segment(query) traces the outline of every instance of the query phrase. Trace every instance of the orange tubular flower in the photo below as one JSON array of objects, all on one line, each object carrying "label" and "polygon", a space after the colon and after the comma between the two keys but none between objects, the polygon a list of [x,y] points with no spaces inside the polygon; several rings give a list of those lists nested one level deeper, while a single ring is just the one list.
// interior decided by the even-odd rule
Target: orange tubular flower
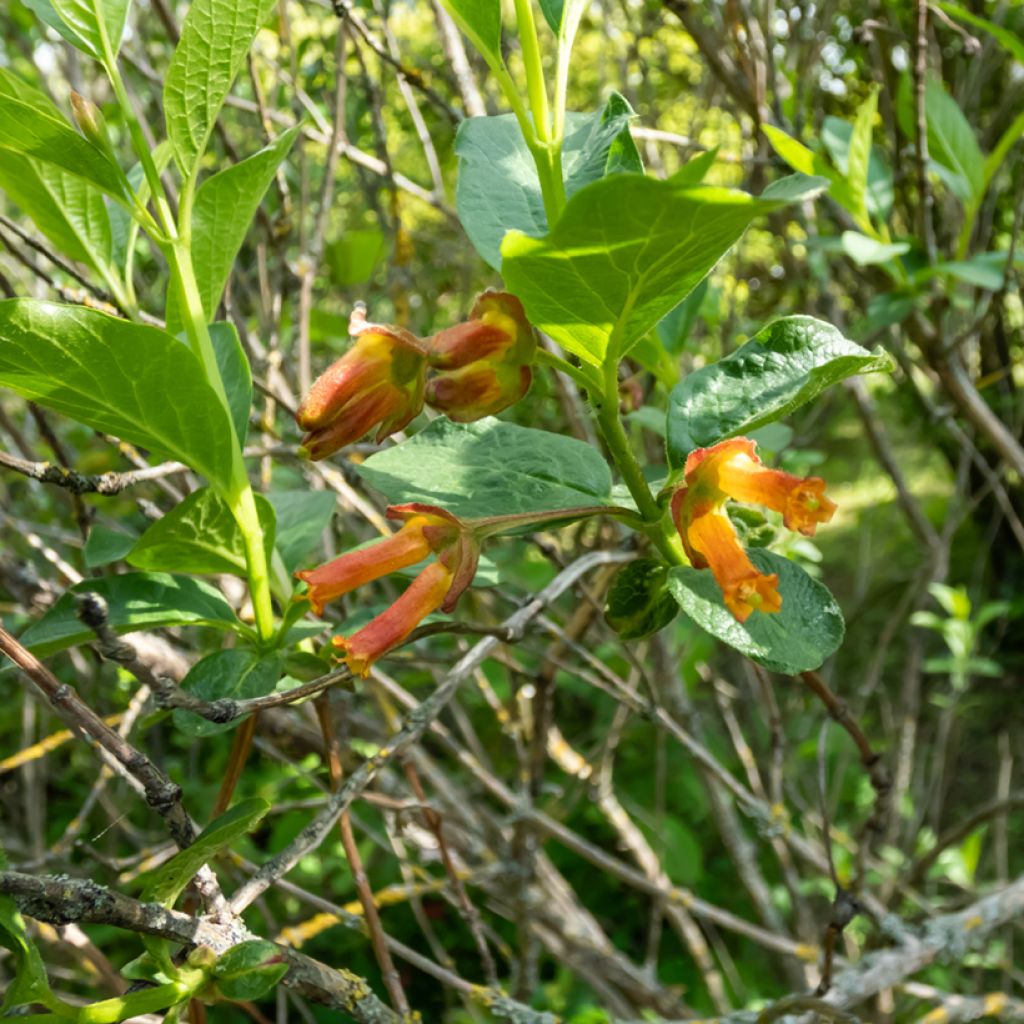
[{"label": "orange tubular flower", "polygon": [[354,442],[376,427],[378,440],[405,427],[423,408],[426,362],[423,341],[400,327],[365,323],[365,312],[357,308],[350,321],[349,331],[357,340],[351,349],[316,380],[297,411],[296,421],[306,433],[301,446],[310,459],[319,460]]},{"label": "orange tubular flower", "polygon": [[830,521],[837,505],[824,496],[825,482],[818,477],[802,478],[763,466],[756,454],[756,443],[746,438],[734,438],[690,454],[684,468],[685,485],[672,496],[671,513],[690,561],[697,569],[710,568],[723,591],[724,603],[741,623],[756,609],[769,614],[780,611],[782,601],[776,575],[761,574],[748,558],[723,507],[728,499],[765,506],[781,513],[786,527],[813,536],[817,524]]},{"label": "orange tubular flower", "polygon": [[385,611],[349,638],[336,637],[332,640],[353,673],[365,676],[375,660],[399,644],[428,615],[439,608],[450,612],[475,575],[479,554],[479,541],[467,525],[440,507],[416,503],[387,508],[388,518],[405,520],[398,533],[359,550],[348,553],[320,567],[295,574],[309,585],[308,598],[317,614],[321,614],[325,603],[395,571],[415,565],[431,554],[438,557],[421,571],[403,594]]},{"label": "orange tubular flower", "polygon": [[352,673],[365,677],[376,660],[399,644],[428,615],[442,606],[453,582],[453,572],[438,560],[429,564],[415,579],[401,596],[386,610],[349,638],[339,636],[332,639]]},{"label": "orange tubular flower", "polygon": [[429,366],[436,371],[427,382],[426,401],[454,421],[470,422],[501,411],[525,396],[532,380],[531,364],[535,353],[536,345],[532,330],[518,299],[505,292],[486,291],[475,301],[470,320],[440,332],[427,342]]}]

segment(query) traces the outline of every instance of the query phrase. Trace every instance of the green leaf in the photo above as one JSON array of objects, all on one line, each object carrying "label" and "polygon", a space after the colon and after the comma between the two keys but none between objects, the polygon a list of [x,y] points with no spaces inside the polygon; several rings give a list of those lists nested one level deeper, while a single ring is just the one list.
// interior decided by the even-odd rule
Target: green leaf
[{"label": "green leaf", "polygon": [[211,972],[220,995],[226,999],[240,1001],[256,1000],[268,993],[287,973],[289,968],[276,944],[265,940],[248,940],[229,949],[219,957]]},{"label": "green leaf", "polygon": [[[507,231],[515,229],[532,236],[543,236],[548,229],[542,194],[535,163],[513,114],[471,118],[462,121],[454,144],[460,162],[456,198],[459,217],[469,238],[483,259],[496,269],[501,267],[501,241]],[[613,92],[602,111],[586,114],[568,113],[562,155],[563,178],[568,199],[589,183],[616,172],[643,170],[629,131],[629,123],[634,114],[626,100]]]},{"label": "green leaf", "polygon": [[711,149],[694,156],[681,167],[672,175],[670,180],[681,185],[697,185],[702,184],[707,173],[714,164],[719,148],[716,146]]},{"label": "green leaf", "polygon": [[877,111],[878,87],[873,86],[868,97],[858,109],[847,151],[847,179],[858,208],[858,213],[862,218],[867,219],[867,196],[873,127]]},{"label": "green leaf", "polygon": [[[243,537],[226,501],[210,488],[203,488],[192,493],[160,519],[150,525],[127,556],[127,561],[136,568],[157,571],[175,571],[196,574],[212,574],[225,573],[246,576],[246,563]],[[262,496],[256,495],[257,509],[268,553],[272,550],[275,524],[273,507]]]},{"label": "green leaf", "polygon": [[328,244],[324,255],[332,283],[339,286],[348,286],[366,283],[372,276],[385,250],[385,234],[377,228],[347,230],[342,237]]},{"label": "green leaf", "polygon": [[120,560],[128,553],[137,541],[137,536],[121,531],[109,529],[101,525],[94,525],[90,530],[83,550],[84,562],[89,569],[107,565]]},{"label": "green leaf", "polygon": [[756,217],[820,193],[825,181],[799,175],[777,182],[759,198],[734,190],[704,186],[688,187],[635,175],[617,175],[590,184],[571,199],[555,229],[544,239],[531,238],[519,232],[511,232],[502,243],[503,273],[509,290],[519,297],[531,322],[576,356],[597,367],[619,359],[701,281]]},{"label": "green leaf", "polygon": [[84,263],[97,270],[109,266],[112,253],[111,226],[103,194],[85,179],[67,172],[57,165],[41,162],[14,151],[0,148],[0,186],[7,195],[34,223],[55,248],[71,259]]},{"label": "green leaf", "polygon": [[[48,0],[49,5],[71,33],[64,36],[80,49],[98,59],[104,59],[107,50],[102,44],[101,31],[105,33],[111,56],[117,56],[126,23],[130,0]],[[41,11],[43,4],[37,1],[31,5],[43,20],[53,24]]]},{"label": "green leaf", "polygon": [[[297,125],[283,133],[271,144],[248,158],[205,179],[196,192],[192,215],[191,256],[207,321],[214,319],[233,266],[259,206],[282,160],[287,156],[301,127]],[[184,326],[176,290],[171,290],[167,305],[167,324],[169,332],[176,333]]]},{"label": "green leaf", "polygon": [[[50,1005],[54,1002],[43,962],[38,951],[29,935],[23,918],[13,899],[6,895],[0,895],[0,946],[12,952],[14,961],[13,978],[8,984],[0,1002],[0,1012],[38,1002]],[[0,846],[0,871],[7,868],[6,856]]]},{"label": "green leaf", "polygon": [[[198,661],[190,670],[181,684],[183,689],[194,696],[207,701],[222,699],[244,699],[264,696],[272,692],[281,677],[281,660],[278,656],[261,657],[250,648],[238,648],[218,651]],[[241,718],[225,723],[215,723],[195,713],[176,708],[173,714],[174,725],[189,736],[202,737],[229,731],[241,723]]]},{"label": "green leaf", "polygon": [[1009,53],[1020,63],[1024,66],[1024,40],[1015,32],[999,25],[947,0],[936,0],[936,6],[951,16],[961,21],[990,34]]},{"label": "green leaf", "polygon": [[270,804],[260,797],[241,801],[206,827],[192,845],[180,851],[153,873],[143,891],[142,898],[144,902],[154,902],[170,909],[201,867],[223,850],[254,829],[270,809]]},{"label": "green leaf", "polygon": [[855,231],[844,231],[841,237],[841,242],[843,250],[852,261],[860,266],[882,264],[908,252],[911,246],[906,242],[886,244],[868,236]]},{"label": "green leaf", "polygon": [[629,563],[618,570],[611,582],[605,600],[605,619],[622,640],[640,639],[656,632],[668,625],[678,615],[678,603],[667,589],[668,566],[656,559],[642,558]]},{"label": "green leaf", "polygon": [[69,647],[88,642],[95,637],[93,632],[79,621],[74,594],[96,592],[106,601],[109,611],[109,625],[119,635],[149,629],[189,625],[204,625],[222,629],[237,629],[240,624],[232,608],[217,589],[206,583],[186,576],[176,576],[165,573],[128,573],[96,579],[87,579],[69,589],[46,614],[23,633],[19,640],[38,657],[44,658]]},{"label": "green leaf", "polygon": [[840,645],[845,629],[841,611],[830,592],[791,561],[770,551],[755,548],[747,553],[760,572],[778,575],[782,606],[778,613],[753,612],[745,623],[739,623],[724,604],[720,588],[710,570],[679,567],[670,570],[668,586],[682,609],[694,622],[716,638],[744,654],[771,671],[793,674],[818,668]]},{"label": "green leaf", "polygon": [[205,150],[221,107],[257,33],[270,11],[274,0],[194,0],[184,21],[179,42],[172,57],[165,79],[163,96],[168,137],[172,144],[176,161],[186,179],[194,177],[197,164]]},{"label": "green leaf", "polygon": [[99,148],[78,134],[46,95],[30,86],[5,68],[0,67],[0,124],[4,125],[0,137],[0,147],[56,165],[73,174],[91,181],[107,193],[119,198],[124,196],[123,179],[119,170]]},{"label": "green leaf", "polygon": [[922,277],[926,278],[938,275],[948,275],[973,286],[996,292],[1003,286],[1005,277],[1007,254],[1003,252],[978,253],[969,259],[941,262],[925,269]]},{"label": "green leaf", "polygon": [[393,504],[417,501],[439,505],[460,517],[477,517],[526,514],[610,503],[611,478],[608,466],[594,447],[575,439],[488,418],[467,425],[439,419],[408,441],[375,454],[355,469]]},{"label": "green leaf", "polygon": [[182,460],[214,484],[227,488],[231,478],[234,450],[227,410],[206,379],[199,361],[185,345],[158,328],[134,324],[88,308],[27,299],[0,301],[0,384],[31,400],[146,449],[158,457]]},{"label": "green leaf", "polygon": [[[824,119],[821,135],[822,143],[843,178],[830,191],[833,198],[853,214],[859,204],[845,176],[850,173],[849,154],[855,125],[836,117],[829,116]],[[891,212],[894,196],[893,174],[878,149],[872,145],[869,152],[865,199],[867,213],[883,222],[887,221]]]},{"label": "green leaf", "polygon": [[708,288],[708,281],[706,277],[691,293],[657,324],[657,334],[662,345],[669,354],[676,356],[681,354],[698,318],[702,304]]},{"label": "green leaf", "polygon": [[971,197],[979,197],[984,191],[984,158],[973,129],[955,101],[938,80],[930,79],[926,84],[926,110],[928,130],[929,156],[969,183]]},{"label": "green leaf", "polygon": [[[932,169],[936,171],[954,194],[964,203],[975,201],[985,192],[985,160],[972,127],[954,99],[947,93],[941,80],[930,76],[925,85],[925,106],[928,148]],[[908,74],[901,81],[897,112],[902,130],[911,139],[915,134],[913,93]]]},{"label": "green leaf", "polygon": [[234,324],[227,322],[216,322],[209,325],[209,331],[219,372],[223,382],[236,437],[240,444],[244,444],[247,435],[253,396],[253,387],[250,365]]},{"label": "green leaf", "polygon": [[743,435],[763,425],[781,419],[834,384],[854,374],[892,370],[892,359],[880,349],[870,352],[846,338],[835,327],[810,317],[798,316],[775,320],[730,355],[689,375],[671,392],[667,425],[667,444],[670,466],[681,468],[690,452],[733,436]]},{"label": "green leaf", "polygon": [[321,543],[323,533],[330,523],[337,503],[336,495],[329,490],[290,491],[272,492],[265,495],[277,514],[276,548],[287,571],[292,572],[305,562]]},{"label": "green leaf", "polygon": [[478,50],[487,57],[492,64],[501,61],[501,44],[502,28],[500,0],[443,0],[444,6],[453,19]]},{"label": "green leaf", "polygon": [[539,0],[540,7],[545,19],[552,31],[558,34],[561,28],[566,4],[566,0]]}]

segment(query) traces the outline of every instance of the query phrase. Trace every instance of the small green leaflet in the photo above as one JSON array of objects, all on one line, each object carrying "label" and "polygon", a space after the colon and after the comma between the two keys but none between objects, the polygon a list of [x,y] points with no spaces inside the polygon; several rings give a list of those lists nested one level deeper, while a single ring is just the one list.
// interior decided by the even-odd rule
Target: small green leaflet
[{"label": "small green leaflet", "polygon": [[719,585],[710,570],[679,567],[670,570],[668,586],[686,615],[710,634],[770,670],[787,674],[796,674],[818,668],[840,645],[845,629],[841,612],[832,594],[793,562],[772,552],[754,548],[747,553],[759,572],[778,575],[782,606],[778,613],[752,612],[745,623],[740,623],[725,606]]},{"label": "small green leaflet", "polygon": [[194,0],[183,23],[180,39],[172,58],[164,83],[164,106],[168,135],[179,167],[186,178],[193,178],[221,108],[257,33],[273,6],[273,0]]},{"label": "small green leaflet", "polygon": [[596,368],[620,359],[706,276],[756,217],[821,193],[827,181],[798,174],[775,183],[760,198],[732,189],[687,185],[622,173],[588,184],[569,201],[559,222],[545,239],[535,239],[517,231],[507,234],[502,246],[503,272],[508,288],[522,300],[529,320],[568,351]]},{"label": "small green leaflet", "polygon": [[[23,918],[13,899],[6,895],[0,895],[0,946],[10,951],[13,957],[13,978],[7,986],[0,1001],[0,1012],[38,1002],[52,1006],[57,1002],[51,991],[42,959],[28,932]],[[0,846],[0,870],[6,870],[8,866],[5,853]],[[12,1020],[20,1019],[12,1016]]]},{"label": "small green leaflet", "polygon": [[[201,488],[188,496],[161,518],[150,525],[127,556],[127,561],[136,568],[157,571],[172,571],[196,574],[215,574],[224,573],[246,576],[246,564],[244,544],[241,532],[225,500],[210,488]],[[273,549],[275,526],[273,507],[263,497],[256,495],[257,509],[268,553]]]},{"label": "small green leaflet", "polygon": [[439,505],[456,515],[467,518],[544,512],[610,503],[611,477],[607,464],[594,447],[575,439],[488,418],[467,425],[439,418],[409,441],[375,454],[355,469],[393,504],[417,501]]},{"label": "small green leaflet", "polygon": [[100,149],[84,138],[72,127],[46,95],[27,84],[5,68],[0,67],[0,124],[4,125],[0,138],[0,147],[56,165],[73,174],[89,180],[106,192],[121,200],[124,196],[123,177],[118,169]]},{"label": "small green leaflet", "polygon": [[97,270],[109,268],[112,251],[111,225],[103,194],[85,179],[69,172],[54,164],[38,161],[14,151],[0,148],[0,187],[15,204],[32,219],[46,238],[62,253]]},{"label": "small green leaflet", "polygon": [[[76,47],[95,58],[103,60],[108,47],[112,56],[117,54],[124,31],[131,0],[25,0],[26,4],[47,24],[51,26]],[[103,45],[101,32],[106,35],[107,47]]]},{"label": "small green leaflet", "polygon": [[860,373],[892,370],[892,359],[881,349],[870,352],[846,338],[835,327],[810,317],[785,317],[766,326],[749,341],[724,358],[687,376],[671,391],[667,421],[667,446],[670,466],[679,469],[694,449],[708,446],[729,437],[745,434],[786,416],[836,382]]},{"label": "small green leaflet", "polygon": [[[197,662],[190,670],[181,684],[182,689],[194,696],[207,701],[223,699],[244,699],[264,696],[272,692],[282,675],[281,660],[278,656],[262,657],[250,648],[234,648],[215,652]],[[216,723],[187,710],[175,709],[173,715],[174,725],[189,736],[200,737],[225,732],[240,724],[241,718],[225,723]]]},{"label": "small green leaflet", "polygon": [[221,955],[214,966],[212,973],[218,991],[225,1000],[246,1001],[262,998],[290,969],[277,946],[266,940],[248,940],[231,948]]},{"label": "small green leaflet", "polygon": [[92,641],[95,634],[78,620],[75,594],[95,592],[105,600],[109,611],[109,625],[119,635],[155,628],[188,625],[207,625],[223,630],[240,630],[242,626],[231,607],[218,590],[207,583],[187,576],[139,572],[85,580],[73,587],[40,619],[31,625],[20,637],[20,642],[41,659],[67,648]]},{"label": "small green leaflet", "polygon": [[[496,270],[501,268],[501,242],[506,232],[515,229],[536,237],[543,236],[548,229],[541,189],[532,155],[527,148],[514,114],[466,119],[459,127],[455,148],[460,161],[456,198],[460,221],[478,253]],[[643,169],[628,129],[634,114],[626,99],[613,92],[602,111],[591,113],[569,113],[561,158],[566,194],[569,198],[589,183],[613,173]]]},{"label": "small green leaflet", "polygon": [[155,456],[183,461],[225,490],[230,484],[235,452],[227,410],[206,379],[203,369],[188,347],[162,330],[122,320],[88,308],[27,299],[0,301],[0,385],[87,425],[147,449]]},{"label": "small green leaflet", "polygon": [[622,640],[640,639],[658,631],[670,623],[678,614],[678,603],[667,589],[668,566],[656,559],[640,558],[623,566],[612,579],[605,598],[605,619]]},{"label": "small green leaflet", "polygon": [[853,262],[860,266],[882,264],[888,262],[898,256],[907,254],[910,249],[909,243],[903,242],[887,244],[855,231],[844,231],[841,236],[842,249]]},{"label": "small green leaflet", "polygon": [[500,0],[442,0],[443,5],[458,26],[491,65],[501,61],[501,48],[502,26]]},{"label": "small green leaflet", "polygon": [[143,891],[142,898],[144,902],[156,902],[167,908],[172,908],[178,897],[201,867],[223,850],[254,829],[270,809],[270,803],[260,798],[251,798],[238,803],[206,827],[196,838],[193,844],[175,854],[171,859],[154,871]]}]

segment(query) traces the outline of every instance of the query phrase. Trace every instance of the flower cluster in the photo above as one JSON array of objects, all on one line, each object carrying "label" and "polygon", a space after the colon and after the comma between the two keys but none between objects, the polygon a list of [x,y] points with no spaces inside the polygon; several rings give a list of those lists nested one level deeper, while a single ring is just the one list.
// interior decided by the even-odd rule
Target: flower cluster
[{"label": "flower cluster", "polygon": [[350,637],[336,637],[331,641],[340,651],[343,659],[354,674],[366,676],[373,662],[402,642],[423,619],[436,610],[451,611],[475,575],[479,556],[479,541],[467,524],[439,507],[417,503],[388,507],[387,517],[404,521],[401,529],[392,536],[344,555],[315,569],[298,572],[297,577],[308,584],[307,597],[317,614],[322,614],[325,604],[365,584],[399,570],[413,566],[432,555],[437,556],[423,568],[404,592],[391,606]]},{"label": "flower cluster", "polygon": [[297,411],[296,420],[305,433],[301,449],[313,460],[321,459],[356,441],[375,428],[377,441],[403,428],[422,410],[425,401],[457,422],[470,422],[501,411],[526,395],[531,383],[531,365],[536,348],[532,329],[518,300],[507,292],[487,291],[478,297],[468,321],[446,329],[425,340],[398,326],[367,323],[363,309],[354,311],[348,328],[356,344],[316,380]]},{"label": "flower cluster", "polygon": [[671,495],[671,514],[691,563],[698,569],[710,568],[722,590],[726,606],[741,623],[756,609],[767,614],[780,611],[782,602],[776,574],[761,574],[748,557],[724,508],[727,499],[761,505],[781,513],[786,527],[813,536],[817,525],[831,520],[837,505],[824,496],[825,481],[817,477],[803,478],[764,466],[756,454],[756,443],[746,438],[735,438],[690,453],[684,468],[684,484]]},{"label": "flower cluster", "polygon": [[477,299],[468,321],[439,332],[428,341],[428,364],[436,371],[427,382],[427,402],[456,422],[470,422],[501,411],[525,396],[530,387],[532,376],[531,366],[536,347],[532,330],[518,299],[507,293],[488,290]]}]

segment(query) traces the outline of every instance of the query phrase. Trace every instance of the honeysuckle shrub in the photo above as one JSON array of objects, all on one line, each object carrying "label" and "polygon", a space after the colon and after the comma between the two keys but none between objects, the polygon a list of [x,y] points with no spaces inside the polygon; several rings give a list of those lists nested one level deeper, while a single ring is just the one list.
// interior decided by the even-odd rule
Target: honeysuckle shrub
[{"label": "honeysuckle shrub", "polygon": [[[857,267],[883,267],[894,283],[893,302],[918,303],[935,274],[966,274],[963,259],[988,186],[1017,136],[1003,136],[988,158],[970,146],[938,83],[927,83],[933,162],[966,211],[953,262],[921,268],[903,261],[916,244],[890,229],[892,176],[874,147],[877,89],[813,152],[781,129],[765,124],[764,136],[794,174],[773,165],[758,195],[714,183],[715,151],[694,157],[667,176],[647,170],[631,129],[642,121],[621,94],[568,110],[573,47],[586,6],[579,0],[539,3],[540,32],[528,0],[504,21],[499,3],[442,0],[508,112],[463,118],[455,138],[458,223],[494,280],[461,315],[421,338],[405,323],[384,323],[377,301],[398,321],[404,303],[368,293],[334,343],[341,351],[278,424],[256,423],[292,457],[342,466],[384,502],[394,533],[319,561],[313,551],[336,509],[320,490],[260,491],[247,451],[258,387],[228,286],[235,261],[273,183],[295,177],[301,122],[218,168],[210,155],[219,117],[260,29],[280,19],[269,0],[213,0],[192,0],[171,58],[158,72],[165,121],[144,123],[125,85],[120,48],[129,14],[129,0],[31,0],[32,12],[106,76],[110,117],[77,91],[61,104],[10,67],[0,65],[0,185],[39,234],[101,281],[108,303],[13,297],[0,301],[0,386],[52,413],[133,446],[148,462],[182,462],[201,484],[100,565],[120,564],[118,571],[77,583],[19,634],[21,645],[44,660],[96,640],[75,597],[99,595],[114,633],[194,627],[211,650],[192,664],[181,690],[206,705],[287,693],[330,673],[338,686],[356,687],[406,653],[421,624],[469,628],[464,597],[491,584],[501,548],[541,531],[604,530],[622,561],[601,595],[603,616],[626,650],[682,620],[771,673],[794,677],[820,669],[842,644],[845,626],[826,562],[814,572],[795,556],[795,534],[812,537],[842,509],[826,490],[842,483],[826,460],[814,475],[770,465],[757,446],[771,428],[856,376],[892,372],[893,358],[796,306],[781,309],[725,355],[683,374],[670,333],[698,309],[710,275],[750,229],[786,233],[819,204],[836,204],[850,221],[840,246]],[[3,896],[0,927],[17,967],[2,1008],[46,1007],[32,1019],[119,1020],[154,1011],[173,1021],[191,1005],[257,1001],[271,993],[289,969],[272,943],[246,937],[217,956],[201,947],[182,957],[168,940],[151,936],[123,974],[147,984],[116,999],[77,1006],[57,995],[21,917]],[[199,838],[148,877],[142,899],[172,909],[199,868],[258,827],[270,808],[261,798],[234,801],[231,787]],[[558,386],[573,388],[589,421],[579,437],[545,428],[540,402]],[[169,721],[184,736],[206,744],[233,725],[182,703]],[[138,300],[142,243],[169,281],[162,309]],[[632,422],[639,415],[665,442],[656,456]],[[228,767],[240,770],[249,753],[238,730]],[[655,383],[637,401],[632,389],[641,374]],[[242,581],[244,600],[221,580]],[[510,71],[507,42],[521,55]]]}]

